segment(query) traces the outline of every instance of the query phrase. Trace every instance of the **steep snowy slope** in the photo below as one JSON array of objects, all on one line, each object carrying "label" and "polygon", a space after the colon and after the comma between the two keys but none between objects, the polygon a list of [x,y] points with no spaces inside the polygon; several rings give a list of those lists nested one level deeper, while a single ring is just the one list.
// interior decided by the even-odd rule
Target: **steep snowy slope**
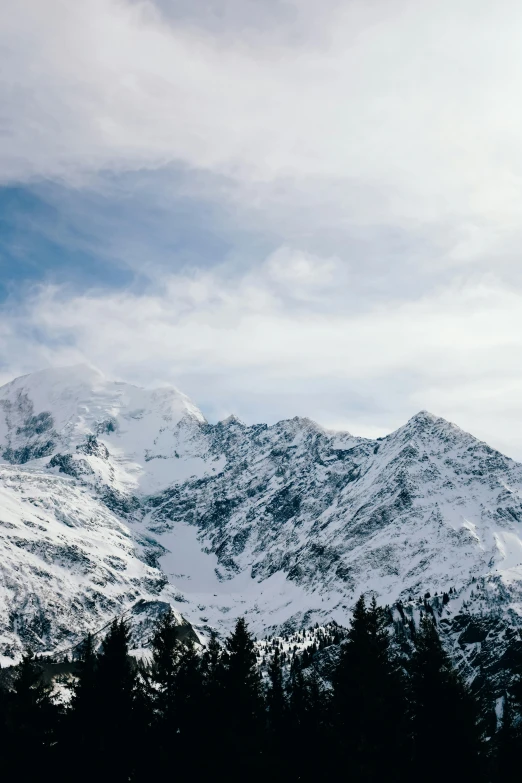
[{"label": "steep snowy slope", "polygon": [[154,561],[162,551],[145,537],[132,535],[124,524],[100,501],[88,494],[71,479],[46,475],[40,471],[15,467],[0,467],[0,663],[17,658],[26,646],[40,652],[65,649],[82,638],[87,631],[97,631],[116,615],[132,610],[139,616],[147,610],[153,616],[162,604],[173,602],[175,593]]},{"label": "steep snowy slope", "polygon": [[[4,465],[0,473],[0,485],[9,496],[9,514],[0,514],[0,539],[8,544],[11,524],[32,544],[9,544],[9,568],[14,572],[18,556],[27,572],[28,595],[60,595],[62,617],[66,611],[65,573],[74,572],[73,562],[56,560],[61,572],[40,579],[38,565],[25,559],[28,546],[34,549],[45,531],[24,525],[24,492],[33,493],[32,486],[45,487],[50,526],[62,536],[86,536],[93,519],[98,543],[89,547],[89,559],[105,573],[108,551],[124,550],[129,564],[100,585],[99,596],[108,595],[107,613],[131,601],[130,581],[135,588],[132,600],[171,600],[191,622],[228,628],[239,614],[247,613],[255,631],[333,620],[344,623],[359,592],[374,591],[382,603],[455,588],[464,594],[475,579],[488,586],[485,593],[515,624],[522,611],[518,595],[522,577],[522,467],[448,422],[423,412],[386,438],[371,440],[325,430],[309,420],[296,418],[273,425],[246,426],[234,417],[212,426],[183,394],[174,389],[145,390],[108,380],[90,367],[46,371],[15,380],[0,390],[0,451]],[[90,575],[73,577],[86,628],[99,620],[90,609]],[[65,506],[76,523],[62,531],[59,513]],[[47,644],[61,639],[57,619]],[[148,578],[165,582],[159,593],[149,585]],[[17,606],[21,606],[24,580],[20,580]],[[54,550],[49,548],[48,562],[54,567]]]}]

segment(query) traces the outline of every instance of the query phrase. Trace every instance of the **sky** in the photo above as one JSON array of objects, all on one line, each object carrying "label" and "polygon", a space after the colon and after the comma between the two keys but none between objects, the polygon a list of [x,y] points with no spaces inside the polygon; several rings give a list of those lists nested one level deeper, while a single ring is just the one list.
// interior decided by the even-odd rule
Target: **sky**
[{"label": "sky", "polygon": [[522,461],[522,84],[521,4],[510,0],[496,4],[482,0],[177,0],[3,0],[0,15],[0,383],[44,367],[90,362],[109,376],[146,386],[175,384],[197,403],[211,422],[233,413],[249,423],[306,415],[327,427],[375,437],[393,430],[422,408],[442,416]]}]

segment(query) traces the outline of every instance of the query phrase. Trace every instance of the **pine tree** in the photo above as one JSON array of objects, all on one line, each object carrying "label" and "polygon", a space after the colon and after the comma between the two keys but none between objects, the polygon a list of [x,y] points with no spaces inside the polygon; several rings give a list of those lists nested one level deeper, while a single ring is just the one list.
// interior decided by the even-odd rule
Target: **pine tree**
[{"label": "pine tree", "polygon": [[155,739],[156,726],[154,719],[153,706],[151,702],[150,679],[149,665],[146,660],[137,660],[136,665],[136,678],[133,703],[133,735],[136,740],[133,752],[134,761],[133,776],[132,780],[138,783],[151,780],[154,766],[151,761],[157,746]]},{"label": "pine tree", "polygon": [[215,728],[225,707],[224,674],[224,660],[223,649],[217,638],[217,634],[213,630],[208,644],[202,655],[200,664],[202,697],[204,703],[202,709],[204,714],[203,719],[206,724]]},{"label": "pine tree", "polygon": [[50,749],[54,742],[58,715],[51,697],[52,688],[43,681],[42,670],[31,651],[27,651],[18,667],[11,691],[7,698],[7,742],[8,756],[4,768],[16,769],[18,776],[28,779],[46,769],[50,762]]},{"label": "pine tree", "polygon": [[287,701],[290,721],[295,730],[301,725],[306,708],[306,685],[302,669],[298,658],[296,657],[291,665],[290,676],[287,686]]},{"label": "pine tree", "polygon": [[44,683],[42,676],[42,668],[38,664],[32,652],[28,651],[23,657],[13,683],[12,713],[18,712],[21,718],[21,724],[27,722],[27,726],[31,725],[36,726],[38,721],[32,723],[32,718],[48,709],[50,702],[51,687]]},{"label": "pine tree", "polygon": [[203,761],[204,768],[209,775],[215,774],[214,768],[217,760],[224,765],[228,762],[224,757],[224,749],[229,730],[223,716],[228,713],[227,693],[224,684],[224,660],[223,649],[218,640],[216,633],[212,632],[207,646],[202,655],[200,667],[201,677],[201,695],[202,703],[199,721],[201,740],[201,744],[209,750]]},{"label": "pine tree", "polygon": [[101,743],[99,715],[101,708],[101,696],[97,674],[98,668],[93,636],[89,633],[79,650],[80,657],[75,672],[76,678],[71,687],[72,693],[70,704],[62,734],[63,753],[67,756],[67,764],[73,764],[75,758],[81,757],[85,760],[77,775],[80,780],[90,780],[95,770],[95,759]]},{"label": "pine tree", "polygon": [[99,693],[97,673],[98,665],[93,636],[89,633],[85,639],[80,651],[80,657],[76,671],[76,679],[72,687],[71,707],[75,718],[75,726],[80,746],[90,743],[92,734],[92,730],[99,708]]},{"label": "pine tree", "polygon": [[280,650],[276,647],[273,655],[268,664],[268,686],[266,694],[266,703],[268,711],[267,718],[267,741],[265,753],[270,759],[269,764],[271,768],[278,769],[282,776],[285,770],[289,771],[288,761],[289,751],[289,715]]},{"label": "pine tree", "polygon": [[104,700],[117,715],[118,720],[124,720],[132,711],[135,681],[135,668],[129,654],[130,631],[127,622],[122,619],[115,619],[111,625],[110,629],[103,643],[100,655],[98,657],[98,677]]},{"label": "pine tree", "polygon": [[177,731],[183,744],[185,753],[190,756],[195,744],[199,731],[200,718],[204,703],[202,675],[200,658],[196,652],[194,645],[191,641],[187,641],[182,644],[180,654],[176,679],[176,696],[178,711],[178,724]]},{"label": "pine tree", "polygon": [[386,612],[377,606],[374,600],[368,608],[362,595],[356,605],[346,643],[342,647],[339,663],[333,677],[333,693],[332,714],[338,745],[339,763],[343,765],[349,763],[354,780],[369,781],[381,780],[384,775],[390,781],[402,778],[401,765],[398,760],[404,752],[405,738],[405,708],[403,679],[401,670],[391,648],[391,640],[386,627]]},{"label": "pine tree", "polygon": [[178,635],[179,629],[173,613],[170,609],[160,617],[151,643],[152,649],[152,663],[150,673],[151,695],[154,712],[154,755],[156,759],[158,773],[166,774],[171,766],[172,753],[176,753],[176,765],[178,773],[190,775],[190,768],[195,750],[195,738],[199,727],[200,741],[205,730],[204,726],[207,716],[203,714],[203,697],[202,676],[200,660],[191,641],[181,642]]},{"label": "pine tree", "polygon": [[261,683],[261,678],[257,665],[257,659],[253,638],[248,630],[245,618],[239,618],[234,631],[226,641],[223,665],[223,687],[226,694],[227,709],[225,745],[231,753],[233,748],[237,756],[237,767],[235,771],[239,780],[251,775],[254,769],[258,773],[261,759],[262,733],[264,726],[264,706]]},{"label": "pine tree", "polygon": [[269,688],[267,694],[267,699],[268,715],[271,731],[277,734],[281,732],[285,724],[287,713],[287,704],[283,678],[283,672],[281,662],[281,655],[277,647],[268,667]]},{"label": "pine tree", "polygon": [[218,682],[221,677],[220,673],[222,668],[222,658],[223,650],[218,640],[216,632],[212,631],[208,644],[202,656],[201,670],[204,682],[208,684],[208,689],[212,691],[212,685]]},{"label": "pine tree", "polygon": [[173,730],[176,719],[176,680],[179,664],[181,646],[178,637],[178,630],[175,617],[170,607],[159,619],[151,643],[152,654],[151,679],[153,686],[152,694],[154,707],[157,719]]},{"label": "pine tree", "polygon": [[98,678],[100,698],[100,711],[98,717],[101,739],[100,755],[105,766],[108,779],[116,781],[126,781],[131,773],[134,761],[133,755],[128,753],[129,742],[132,742],[137,733],[137,727],[135,723],[135,705],[137,681],[135,664],[129,655],[129,645],[130,633],[128,625],[123,619],[119,620],[115,618],[103,643],[101,652],[98,657]]},{"label": "pine tree", "polygon": [[253,638],[247,627],[245,618],[238,618],[233,634],[226,641],[226,649],[223,674],[229,704],[234,707],[234,721],[241,730],[247,732],[258,725],[263,711],[263,703],[260,674],[257,665],[257,658]]},{"label": "pine tree", "polygon": [[481,746],[477,706],[469,691],[458,676],[442,646],[434,620],[424,615],[415,639],[415,651],[411,660],[411,704],[414,748],[413,767],[414,780],[420,774],[425,781],[440,783],[441,779],[458,780],[469,779],[478,780],[482,779]]},{"label": "pine tree", "polygon": [[[329,700],[325,686],[315,666],[303,670],[297,658],[291,668],[287,689],[288,693],[288,727],[284,735],[284,755],[286,759],[286,768],[291,771],[292,779],[303,781],[316,781],[320,779],[327,779],[336,771],[333,765],[332,751],[334,745],[330,723]],[[314,754],[303,753],[303,748],[314,747]]]}]

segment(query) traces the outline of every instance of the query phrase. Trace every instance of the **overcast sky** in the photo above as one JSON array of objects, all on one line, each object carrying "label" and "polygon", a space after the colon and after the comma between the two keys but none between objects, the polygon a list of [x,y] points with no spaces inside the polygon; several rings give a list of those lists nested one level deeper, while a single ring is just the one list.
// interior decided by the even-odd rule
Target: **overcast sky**
[{"label": "overcast sky", "polygon": [[0,6],[0,382],[43,367],[89,361],[113,377],[145,385],[173,383],[190,395],[212,422],[233,412],[250,423],[306,415],[324,425],[373,436],[393,430],[421,408],[444,416],[516,458],[522,459],[522,18],[522,4],[511,0],[286,0],[3,0]]}]

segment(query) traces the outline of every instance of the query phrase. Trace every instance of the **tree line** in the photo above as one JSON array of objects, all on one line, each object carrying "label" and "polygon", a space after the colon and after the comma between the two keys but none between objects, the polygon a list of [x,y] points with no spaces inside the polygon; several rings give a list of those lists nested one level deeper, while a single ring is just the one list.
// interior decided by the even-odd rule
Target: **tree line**
[{"label": "tree line", "polygon": [[276,645],[265,669],[259,666],[255,641],[242,617],[223,646],[214,634],[202,653],[189,641],[180,641],[174,615],[168,610],[158,621],[151,641],[150,660],[138,661],[129,654],[129,624],[116,618],[98,650],[91,635],[82,644],[68,701],[52,699],[53,686],[44,679],[40,662],[27,652],[9,685],[0,690],[0,779],[31,780],[52,775],[54,780],[143,781],[167,780],[286,781],[318,781],[336,778],[355,783],[391,782],[520,781],[521,729],[517,721],[522,701],[522,686],[516,683],[507,701],[503,725],[495,737],[485,739],[478,705],[443,649],[433,617],[425,615],[414,633],[413,650],[408,659],[398,654],[388,631],[386,610],[359,598],[349,630],[332,665],[319,671],[313,660],[298,655],[283,663],[280,647]]}]

